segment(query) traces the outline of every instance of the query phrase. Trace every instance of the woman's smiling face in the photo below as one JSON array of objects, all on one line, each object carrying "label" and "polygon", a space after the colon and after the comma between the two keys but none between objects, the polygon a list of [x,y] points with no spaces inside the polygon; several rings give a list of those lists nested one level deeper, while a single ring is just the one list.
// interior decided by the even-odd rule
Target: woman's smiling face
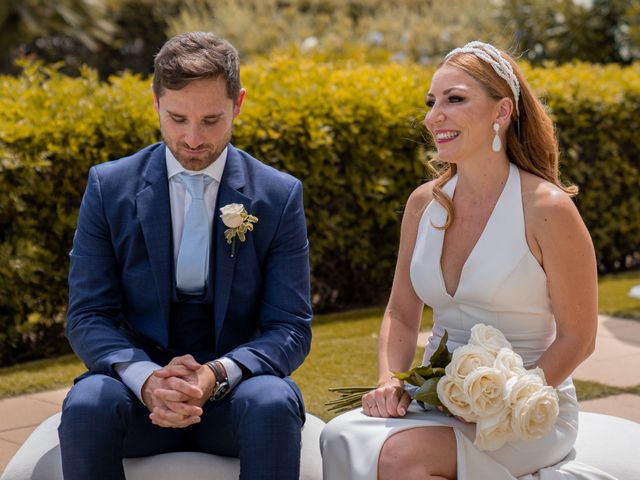
[{"label": "woman's smiling face", "polygon": [[439,158],[449,163],[458,163],[473,157],[485,157],[492,154],[491,145],[494,134],[492,126],[498,116],[498,101],[489,96],[483,86],[468,74],[459,68],[445,64],[435,72],[426,101],[429,110],[424,118],[425,125],[432,135],[438,151]]}]

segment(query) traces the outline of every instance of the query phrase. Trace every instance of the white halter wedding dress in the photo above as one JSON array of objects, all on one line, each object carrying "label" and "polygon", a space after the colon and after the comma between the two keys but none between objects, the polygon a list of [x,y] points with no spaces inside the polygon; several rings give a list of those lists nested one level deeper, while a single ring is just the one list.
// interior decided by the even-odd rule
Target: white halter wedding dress
[{"label": "white halter wedding dress", "polygon": [[[452,350],[468,342],[471,327],[477,323],[492,325],[502,331],[529,368],[533,366],[555,337],[555,325],[544,271],[530,251],[526,242],[519,170],[511,163],[508,180],[481,235],[463,267],[457,291],[451,296],[446,291],[440,264],[445,231],[433,227],[445,224],[446,212],[438,202],[432,201],[425,210],[420,222],[411,265],[411,278],[414,289],[423,302],[434,309],[434,328],[425,350],[425,363],[439,343],[446,328],[449,336],[448,347]],[[405,418],[370,418],[357,409],[333,419],[325,428],[321,438],[324,480],[376,480],[379,452],[389,436],[406,429],[442,425],[453,427],[457,444],[457,480],[570,480],[601,480],[614,478],[594,468],[577,462],[562,462],[572,449],[578,430],[578,405],[572,379],[568,378],[559,387],[560,413],[552,431],[544,438],[532,441],[521,440],[508,443],[496,451],[484,452],[474,447],[475,425],[462,423],[435,410],[425,411],[413,402]],[[456,175],[442,188],[452,198],[457,181]]]}]

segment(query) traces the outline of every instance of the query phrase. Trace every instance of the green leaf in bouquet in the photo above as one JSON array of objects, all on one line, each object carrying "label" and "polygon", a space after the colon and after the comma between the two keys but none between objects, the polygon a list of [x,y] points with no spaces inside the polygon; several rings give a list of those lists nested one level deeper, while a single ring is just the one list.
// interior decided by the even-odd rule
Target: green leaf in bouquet
[{"label": "green leaf in bouquet", "polygon": [[406,381],[410,379],[412,374],[412,371],[407,371],[409,372],[393,372],[395,378],[397,378],[403,381]]},{"label": "green leaf in bouquet", "polygon": [[450,363],[452,356],[451,352],[447,348],[448,334],[447,330],[445,329],[443,336],[436,351],[432,354],[429,360],[432,367],[439,367],[444,368]]},{"label": "green leaf in bouquet", "polygon": [[438,397],[437,392],[437,385],[440,378],[431,378],[425,381],[416,391],[413,396],[415,400],[423,402],[432,406],[441,406],[442,403]]},{"label": "green leaf in bouquet", "polygon": [[424,365],[416,367],[411,370],[414,372],[424,378],[425,380],[432,377],[434,372],[433,368],[429,363],[428,365]]},{"label": "green leaf in bouquet", "polygon": [[423,384],[425,380],[425,378],[417,373],[415,367],[407,372],[394,372],[394,377],[406,382],[412,385],[419,386]]}]

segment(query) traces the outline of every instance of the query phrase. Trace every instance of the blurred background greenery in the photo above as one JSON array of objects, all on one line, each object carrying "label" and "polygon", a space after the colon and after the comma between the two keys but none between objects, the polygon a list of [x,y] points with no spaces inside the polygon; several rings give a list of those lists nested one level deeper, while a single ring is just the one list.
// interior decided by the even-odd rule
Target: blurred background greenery
[{"label": "blurred background greenery", "polygon": [[483,39],[520,55],[534,64],[550,61],[562,63],[577,60],[602,63],[629,63],[640,58],[640,3],[636,0],[446,0],[261,0],[117,0],[3,0],[0,4],[0,72],[17,72],[13,60],[24,55],[35,55],[48,62],[63,61],[66,69],[74,70],[84,63],[98,70],[103,77],[126,70],[139,73],[150,73],[152,56],[169,36],[189,30],[208,30],[228,39],[240,50],[243,62],[282,48],[338,56],[351,55],[354,48],[364,49],[369,59],[430,63],[451,49],[474,39]]},{"label": "blurred background greenery", "polygon": [[[425,112],[423,100],[434,66],[446,52],[473,39],[487,40],[515,54],[537,93],[545,100],[558,130],[563,178],[582,188],[576,202],[592,234],[601,274],[637,269],[640,264],[640,71],[640,0],[627,0],[267,0],[1,0],[0,5],[0,366],[68,352],[64,334],[68,256],[87,171],[91,165],[126,155],[160,138],[148,88],[153,56],[168,37],[189,30],[207,30],[229,39],[240,51],[248,97],[234,132],[234,144],[303,180],[311,250],[313,301],[317,313],[384,304],[393,274],[400,218],[407,195],[428,176],[423,162],[433,147],[420,122]],[[620,292],[604,297],[604,309],[625,316],[640,317],[640,300],[622,305]],[[640,281],[637,273],[628,282]]]}]

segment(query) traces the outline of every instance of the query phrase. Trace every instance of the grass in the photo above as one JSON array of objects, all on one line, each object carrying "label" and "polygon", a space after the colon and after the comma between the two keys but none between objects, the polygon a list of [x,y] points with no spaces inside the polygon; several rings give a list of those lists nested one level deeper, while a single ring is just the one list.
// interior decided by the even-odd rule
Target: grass
[{"label": "grass", "polygon": [[[361,385],[375,385],[377,378],[377,348],[378,332],[383,312],[383,308],[374,308],[333,315],[319,316],[315,320],[311,353],[302,366],[294,373],[293,377],[299,385],[304,395],[307,410],[326,421],[335,415],[326,410],[324,403],[338,396],[327,391],[329,387]],[[431,309],[425,309],[421,328],[430,328],[432,324]],[[418,348],[415,357],[416,364],[422,357],[424,348]]]},{"label": "grass", "polygon": [[574,379],[574,382],[579,400],[587,400],[607,397],[613,395],[625,393],[640,395],[640,384],[630,387],[615,387],[602,384],[595,382],[579,380]]},{"label": "grass", "polygon": [[0,398],[4,398],[28,393],[32,393],[70,386],[74,378],[87,370],[75,355],[69,354],[58,358],[39,360],[0,369]]},{"label": "grass", "polygon": [[599,282],[599,309],[600,313],[617,317],[638,320],[640,321],[640,299],[633,299],[628,296],[629,290],[634,286],[640,284],[640,272],[629,273],[607,276],[603,277]]},{"label": "grass", "polygon": [[[318,315],[314,321],[312,350],[305,362],[293,375],[304,394],[307,410],[325,420],[332,418],[333,414],[327,411],[324,403],[337,397],[328,391],[329,386],[375,385],[377,366],[377,336],[383,309],[378,307],[329,315]],[[73,379],[85,370],[81,363],[71,355],[54,359],[38,361],[0,369],[0,398],[70,386]],[[640,320],[640,300],[629,299],[627,295],[632,285],[640,284],[640,272],[636,273],[604,277],[600,282],[600,309],[601,313]],[[640,394],[640,385],[628,388],[612,387],[598,383],[575,380],[579,400],[599,398],[621,393]],[[432,311],[425,307],[421,328],[429,328],[432,324]],[[415,357],[416,364],[423,356],[423,349],[418,347]]]}]

